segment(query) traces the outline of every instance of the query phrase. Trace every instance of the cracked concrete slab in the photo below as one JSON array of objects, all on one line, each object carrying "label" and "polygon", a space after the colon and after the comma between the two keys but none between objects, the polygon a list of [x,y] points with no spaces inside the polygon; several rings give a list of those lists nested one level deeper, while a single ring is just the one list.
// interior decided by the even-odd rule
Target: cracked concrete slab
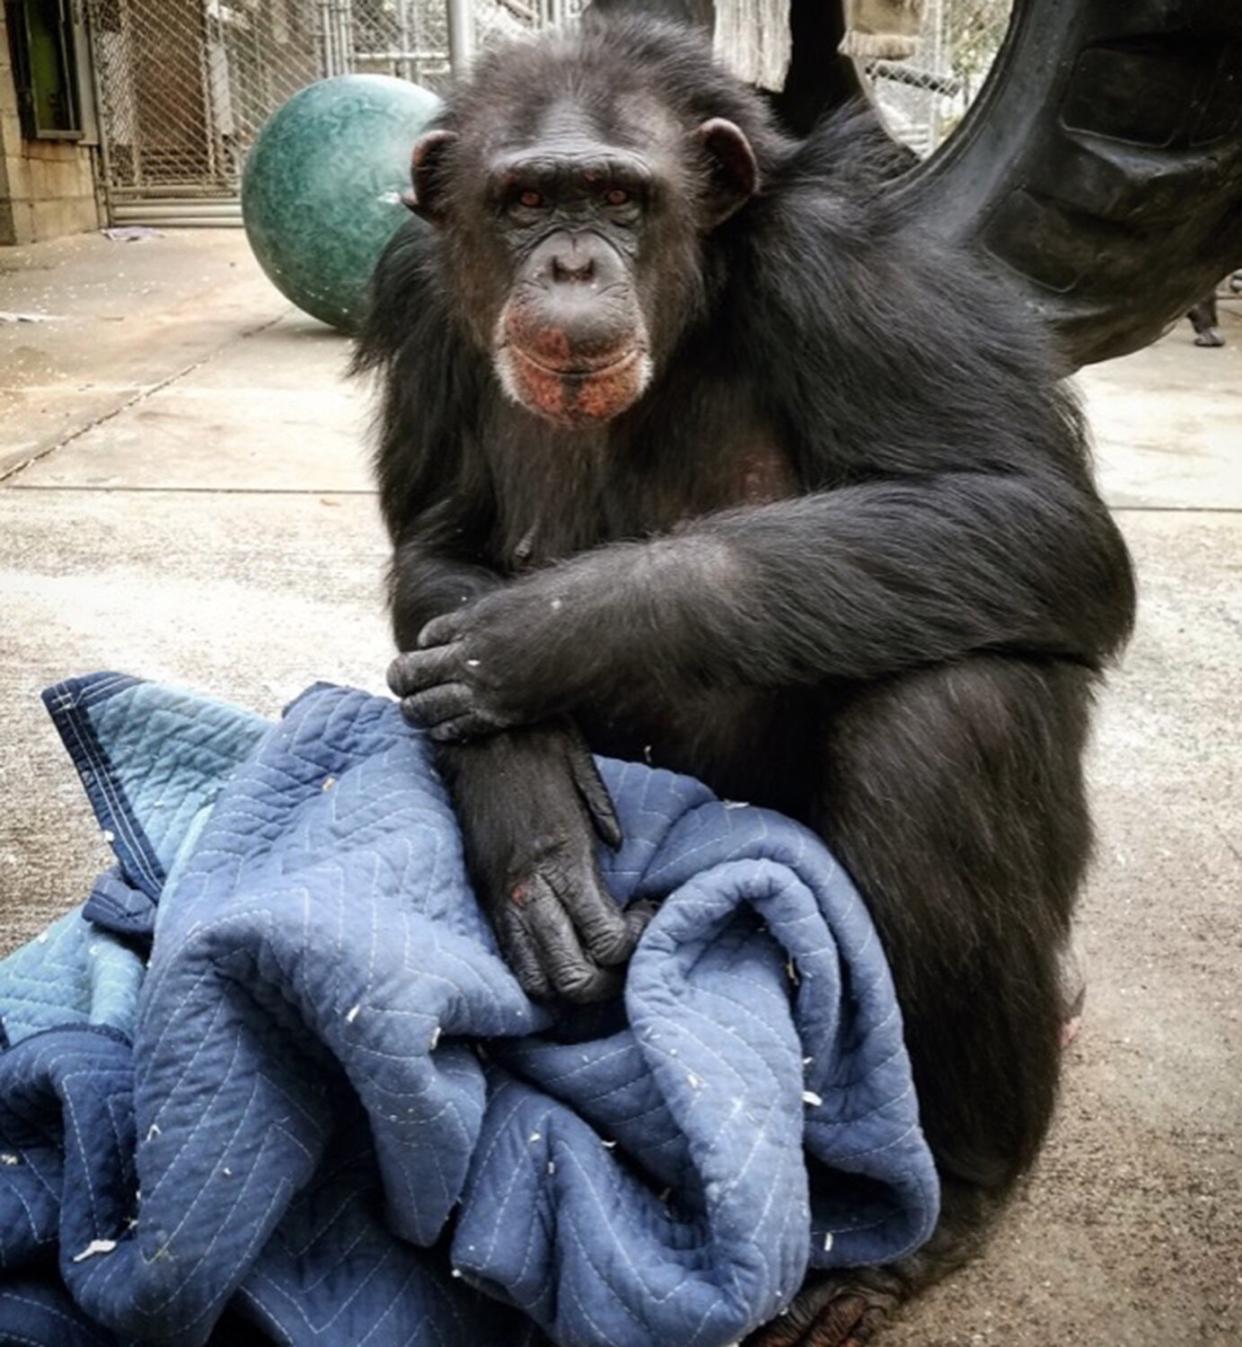
[{"label": "cracked concrete slab", "polygon": [[74,236],[27,248],[0,249],[0,310],[28,315],[40,321],[0,323],[0,478],[16,466],[55,447],[249,331],[258,330],[290,310],[286,301],[272,288],[250,258],[237,230],[205,230],[192,250],[174,234],[157,235],[139,243],[116,243],[99,234]]},{"label": "cracked concrete slab", "polygon": [[79,487],[253,491],[370,491],[372,486],[365,447],[369,405],[365,387],[344,377],[350,343],[313,319],[290,314],[217,350],[184,375],[129,404],[104,421],[87,428],[70,443],[32,465],[12,481],[14,488]]}]

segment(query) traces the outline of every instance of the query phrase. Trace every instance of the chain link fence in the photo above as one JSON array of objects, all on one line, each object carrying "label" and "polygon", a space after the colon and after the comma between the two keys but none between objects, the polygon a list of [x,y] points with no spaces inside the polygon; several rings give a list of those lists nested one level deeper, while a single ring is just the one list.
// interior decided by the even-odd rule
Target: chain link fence
[{"label": "chain link fence", "polygon": [[878,60],[865,65],[889,132],[925,158],[949,137],[981,90],[1008,31],[1014,0],[925,0],[917,52],[901,62]]},{"label": "chain link fence", "polygon": [[[86,0],[103,137],[104,173],[113,219],[138,218],[127,204],[163,202],[169,218],[206,223],[236,215],[234,203],[211,207],[205,202],[236,199],[245,155],[266,118],[299,88],[326,76],[355,72],[393,75],[438,90],[449,77],[449,19],[445,0]],[[476,0],[468,6],[470,34],[476,49],[505,36],[564,19],[579,7],[573,0]]]},{"label": "chain link fence", "polygon": [[[245,155],[266,118],[296,90],[319,78],[349,72],[382,73],[441,89],[449,76],[450,22],[446,0],[86,0],[102,126],[106,187],[114,219],[151,218],[150,203],[164,203],[164,219],[204,223],[237,216],[235,202]],[[924,155],[944,140],[979,89],[1008,27],[1011,0],[926,0],[919,51],[907,61],[874,61],[868,66],[878,100],[893,133]],[[583,0],[475,0],[465,6],[468,38],[477,50],[504,36],[573,18]],[[145,203],[141,213],[126,209],[134,203]]]}]

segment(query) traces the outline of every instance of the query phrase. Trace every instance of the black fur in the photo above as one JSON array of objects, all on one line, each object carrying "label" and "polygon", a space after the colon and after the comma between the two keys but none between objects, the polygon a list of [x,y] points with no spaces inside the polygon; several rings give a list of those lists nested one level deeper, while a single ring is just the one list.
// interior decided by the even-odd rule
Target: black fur
[{"label": "black fur", "polygon": [[[609,132],[618,98],[648,97],[689,134],[705,118],[726,117],[743,130],[760,164],[760,192],[720,228],[639,257],[639,286],[667,335],[652,384],[633,408],[595,430],[559,430],[505,399],[463,285],[463,235],[411,221],[384,254],[356,364],[383,378],[377,463],[384,515],[394,543],[392,602],[398,646],[410,651],[429,620],[458,609],[431,644],[472,653],[473,694],[508,732],[444,750],[481,886],[500,890],[550,857],[562,887],[590,882],[579,855],[592,815],[525,726],[570,716],[593,750],[647,759],[701,777],[723,795],[780,808],[818,829],[855,876],[880,928],[900,994],[925,1124],[946,1184],[946,1220],[934,1253],[888,1274],[822,1284],[766,1342],[796,1341],[795,1326],[818,1321],[816,1344],[843,1341],[868,1321],[848,1312],[853,1291],[866,1312],[959,1256],[961,1234],[1035,1159],[1055,1100],[1062,1010],[1057,969],[1091,842],[1081,763],[1093,687],[1130,632],[1135,597],[1127,550],[1093,487],[1082,420],[1040,331],[1011,292],[974,259],[949,250],[885,188],[894,153],[866,117],[835,116],[801,144],[781,134],[762,101],[715,68],[693,37],[649,22],[596,22],[583,32],[491,56],[440,118],[473,148],[514,128],[533,135],[549,99],[578,98],[584,120]],[[614,984],[568,966],[529,972],[541,950],[517,942],[529,985],[595,994]],[[623,957],[633,936],[611,929],[587,944],[599,963]],[[703,164],[686,159],[683,190],[702,191]],[[538,819],[522,781],[541,781]],[[496,278],[479,259],[478,286]]]}]

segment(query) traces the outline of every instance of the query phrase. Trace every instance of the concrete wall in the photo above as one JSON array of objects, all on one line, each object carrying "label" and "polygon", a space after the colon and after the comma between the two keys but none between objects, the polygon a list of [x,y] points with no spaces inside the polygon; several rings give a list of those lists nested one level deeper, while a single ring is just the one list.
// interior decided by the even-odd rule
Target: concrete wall
[{"label": "concrete wall", "polygon": [[0,4],[0,244],[21,244],[94,229],[101,223],[96,191],[92,148],[74,142],[46,140],[30,141],[22,137],[4,8]]}]

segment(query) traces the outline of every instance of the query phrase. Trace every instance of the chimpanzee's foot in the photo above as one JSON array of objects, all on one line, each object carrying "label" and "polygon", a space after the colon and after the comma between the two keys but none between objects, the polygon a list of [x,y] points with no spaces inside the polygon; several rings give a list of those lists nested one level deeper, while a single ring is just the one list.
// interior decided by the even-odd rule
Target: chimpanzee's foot
[{"label": "chimpanzee's foot", "polygon": [[979,1252],[1007,1198],[1007,1186],[989,1192],[973,1184],[965,1184],[941,1173],[941,1218],[929,1241],[911,1255],[886,1266],[811,1272],[788,1311],[746,1338],[741,1347],[868,1347],[877,1341],[886,1322],[899,1307],[962,1266]]},{"label": "chimpanzee's foot", "polygon": [[1219,329],[1215,327],[1210,327],[1205,330],[1198,332],[1194,339],[1194,343],[1197,347],[1218,348],[1226,345],[1225,339]]},{"label": "chimpanzee's foot", "polygon": [[1062,954],[1060,962],[1060,974],[1062,1001],[1062,1016],[1060,1036],[1060,1044],[1063,1049],[1069,1046],[1077,1036],[1081,1028],[1087,983],[1084,960],[1076,944],[1071,942]]},{"label": "chimpanzee's foot", "polygon": [[872,1343],[902,1296],[901,1281],[880,1269],[859,1269],[825,1274],[810,1278],[788,1310],[782,1315],[747,1338],[742,1347],[860,1347]]}]

